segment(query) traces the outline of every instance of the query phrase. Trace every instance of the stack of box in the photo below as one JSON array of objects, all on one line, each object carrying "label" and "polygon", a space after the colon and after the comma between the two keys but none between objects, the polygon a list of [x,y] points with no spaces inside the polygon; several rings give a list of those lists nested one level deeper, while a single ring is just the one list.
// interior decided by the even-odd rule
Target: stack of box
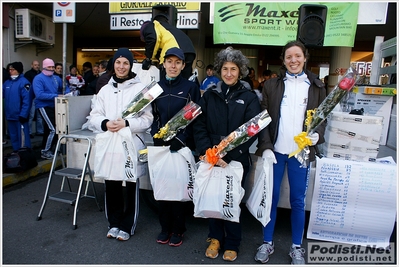
[{"label": "stack of box", "polygon": [[349,97],[346,101],[346,104],[350,110],[364,108],[364,115],[372,115],[381,116],[384,118],[383,125],[383,129],[381,133],[380,144],[382,145],[386,145],[391,113],[392,110],[393,96],[389,95],[375,94],[355,93],[356,91],[363,90],[370,90],[365,88],[360,89],[360,87],[349,93]]},{"label": "stack of box", "polygon": [[327,125],[324,137],[325,137],[325,142],[323,145],[323,153],[328,158],[338,158],[347,160],[351,160],[367,162],[373,162],[376,160],[379,149],[380,138],[383,126],[383,117],[379,116],[372,116],[354,115],[343,112],[331,112],[327,119]]}]

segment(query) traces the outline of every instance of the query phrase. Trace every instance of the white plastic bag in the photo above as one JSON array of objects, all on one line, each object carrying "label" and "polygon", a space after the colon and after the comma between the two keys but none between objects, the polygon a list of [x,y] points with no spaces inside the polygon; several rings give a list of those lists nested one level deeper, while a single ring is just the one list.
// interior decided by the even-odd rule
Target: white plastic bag
[{"label": "white plastic bag", "polygon": [[215,166],[211,167],[211,164],[204,162],[200,162],[194,181],[194,196],[193,200],[194,204],[194,217],[209,218],[217,218],[235,222],[239,222],[240,212],[241,212],[240,203],[246,191],[241,186],[243,171],[242,163],[235,161],[231,161],[226,168]]},{"label": "white plastic bag", "polygon": [[192,201],[193,195],[194,176],[196,172],[196,168],[194,156],[188,147],[184,147],[176,152],[171,152],[169,146],[148,146],[148,162],[151,185],[152,185],[154,197],[157,200],[172,201]]},{"label": "white plastic bag", "polygon": [[157,83],[160,79],[160,71],[156,66],[152,65],[150,66],[149,70],[143,70],[142,68],[142,64],[140,63],[134,63],[133,66],[132,71],[137,74],[142,84],[149,84],[153,81],[157,81]]},{"label": "white plastic bag", "polygon": [[142,165],[138,166],[138,153],[134,145],[132,134],[129,128],[125,127],[117,132],[111,132],[109,131],[102,133],[96,135],[96,146],[94,164],[94,169],[95,177],[98,178],[108,180],[123,180],[135,182],[137,178],[143,176],[145,173],[145,169]]},{"label": "white plastic bag", "polygon": [[252,215],[265,226],[270,220],[270,214],[272,201],[273,187],[273,159],[268,158],[264,160],[262,157],[258,157],[256,164],[254,176],[255,181],[250,195],[246,203],[246,206]]}]

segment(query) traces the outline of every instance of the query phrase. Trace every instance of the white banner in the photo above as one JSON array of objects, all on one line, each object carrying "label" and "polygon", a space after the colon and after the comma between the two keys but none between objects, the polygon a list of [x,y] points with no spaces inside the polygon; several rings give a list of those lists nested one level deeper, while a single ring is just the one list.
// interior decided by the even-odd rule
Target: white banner
[{"label": "white banner", "polygon": [[386,24],[386,20],[388,7],[388,3],[386,2],[379,3],[375,2],[359,2],[358,23],[358,25],[363,24]]}]

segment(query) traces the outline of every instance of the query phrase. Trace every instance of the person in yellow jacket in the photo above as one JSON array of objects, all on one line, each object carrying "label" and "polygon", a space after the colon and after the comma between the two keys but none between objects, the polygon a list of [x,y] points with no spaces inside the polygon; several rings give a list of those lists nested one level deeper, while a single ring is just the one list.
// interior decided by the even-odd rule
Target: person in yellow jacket
[{"label": "person in yellow jacket", "polygon": [[[185,66],[182,72],[182,76],[187,79],[192,75],[193,70],[192,65],[196,56],[196,52],[193,44],[190,38],[182,31],[169,23],[169,15],[161,13],[156,16],[150,21],[144,22],[140,30],[140,37],[143,42],[145,42],[145,51],[146,59],[142,63],[142,70],[148,70],[152,64],[152,60],[159,60],[159,65],[162,69],[165,54],[168,49],[173,47],[177,47],[183,50],[185,58]],[[161,74],[165,72],[161,69]]]}]

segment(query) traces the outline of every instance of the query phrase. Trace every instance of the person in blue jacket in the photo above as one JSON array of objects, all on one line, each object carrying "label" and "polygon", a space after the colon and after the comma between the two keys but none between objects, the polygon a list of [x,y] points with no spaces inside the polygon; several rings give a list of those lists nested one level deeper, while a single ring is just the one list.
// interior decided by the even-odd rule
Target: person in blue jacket
[{"label": "person in blue jacket", "polygon": [[[182,77],[182,70],[185,65],[185,56],[183,50],[176,47],[172,47],[166,51],[163,65],[167,74],[157,83],[162,87],[163,91],[161,95],[156,98],[152,103],[154,119],[151,129],[151,135],[153,136],[178,112],[191,101],[197,103],[201,97],[199,88],[197,84],[189,81]],[[181,246],[183,234],[186,230],[185,224],[184,203],[176,201],[158,201],[159,205],[159,219],[161,226],[161,232],[157,238],[157,242],[161,244],[165,244],[169,243],[170,246]],[[181,131],[171,140],[166,143],[163,139],[153,138],[154,146],[170,146],[170,150],[174,153],[185,146],[189,147],[193,151],[195,150],[191,124]]]},{"label": "person in blue jacket", "polygon": [[211,64],[209,64],[206,68],[206,72],[207,76],[202,82],[200,88],[200,90],[204,91],[213,85],[216,85],[220,80],[214,74],[214,66]]},{"label": "person in blue jacket", "polygon": [[54,155],[52,150],[57,141],[55,118],[55,98],[59,95],[63,95],[63,83],[60,77],[54,74],[55,66],[54,61],[49,58],[43,59],[42,67],[42,71],[40,74],[36,75],[33,81],[33,89],[36,97],[35,100],[35,106],[39,111],[43,119],[44,132],[43,137],[42,144],[41,157],[44,159],[52,159]]},{"label": "person in blue jacket", "polygon": [[27,147],[31,148],[29,121],[29,116],[32,105],[33,97],[33,93],[31,89],[31,83],[23,76],[23,64],[20,62],[15,62],[8,64],[7,68],[10,74],[10,78],[3,83],[3,95],[5,107],[5,114],[8,125],[8,129],[12,145],[14,151],[18,150],[22,147]]}]

